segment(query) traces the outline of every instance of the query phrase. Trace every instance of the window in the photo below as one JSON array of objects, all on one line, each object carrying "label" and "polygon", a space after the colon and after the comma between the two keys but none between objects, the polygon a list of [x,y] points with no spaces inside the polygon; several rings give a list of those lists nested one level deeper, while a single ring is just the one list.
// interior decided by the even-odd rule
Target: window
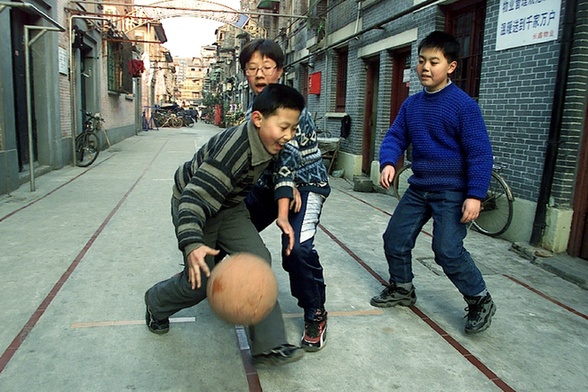
[{"label": "window", "polygon": [[131,94],[133,93],[132,78],[129,72],[128,67],[129,61],[132,57],[132,47],[130,43],[124,42],[108,41],[107,48],[107,64],[108,90],[114,92]]},{"label": "window", "polygon": [[346,106],[346,98],[347,78],[348,48],[338,50],[337,55],[337,68],[336,91],[336,99],[335,112],[345,112]]},{"label": "window", "polygon": [[479,93],[483,38],[486,1],[464,1],[447,6],[446,11],[446,31],[455,36],[460,43],[461,51],[457,68],[453,75],[452,80],[455,83],[473,98],[477,100]]},{"label": "window", "polygon": [[303,0],[299,2],[299,6],[300,8],[299,12],[301,15],[305,15],[307,13],[309,5],[309,1],[307,0]]},{"label": "window", "polygon": [[302,67],[301,71],[302,75],[302,82],[301,91],[300,91],[306,102],[308,98],[308,95],[309,75],[308,66],[304,64]]}]

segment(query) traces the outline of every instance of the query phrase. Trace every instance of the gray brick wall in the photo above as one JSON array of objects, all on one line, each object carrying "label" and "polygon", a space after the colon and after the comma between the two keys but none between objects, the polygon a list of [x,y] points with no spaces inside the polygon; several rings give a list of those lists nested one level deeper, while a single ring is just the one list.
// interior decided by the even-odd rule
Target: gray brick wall
[{"label": "gray brick wall", "polygon": [[543,171],[544,154],[549,130],[560,47],[560,41],[525,46],[499,51],[495,51],[496,34],[499,0],[488,1],[485,27],[483,56],[479,104],[487,125],[495,156],[503,167],[502,173],[513,189],[516,196],[525,199],[535,201],[538,195]]},{"label": "gray brick wall", "polygon": [[330,33],[340,29],[350,23],[354,22],[357,17],[357,5],[356,1],[345,1],[329,1],[327,31]]},{"label": "gray brick wall", "polygon": [[[511,186],[516,197],[532,201],[537,199],[543,171],[547,138],[549,133],[561,40],[498,51],[495,50],[497,23],[500,0],[487,0],[479,103],[487,125],[494,152],[503,168],[502,173]],[[588,2],[581,0],[577,14],[578,24],[575,34],[558,158],[552,195],[554,205],[569,207],[572,199],[578,152],[586,107],[588,82]],[[411,61],[417,58],[417,43],[433,30],[444,28],[444,13],[440,6],[430,6],[383,25],[381,29],[371,30],[346,43],[349,49],[346,112],[351,115],[353,123],[351,137],[342,143],[342,150],[354,154],[361,154],[364,115],[366,74],[365,60],[357,57],[357,49],[418,26],[417,40],[412,43]],[[325,112],[334,111],[335,104],[336,52],[332,47],[315,58],[315,71],[322,71],[322,95],[309,97],[308,107],[322,118]],[[386,50],[376,54],[379,58],[380,85],[378,100],[378,116],[376,140],[376,151],[390,123],[390,112],[392,64],[391,52]],[[363,28],[374,25],[414,5],[413,0],[368,1],[362,10]],[[329,2],[328,32],[333,32],[354,21],[357,16],[357,2],[353,0]],[[323,119],[319,125],[334,134],[339,134],[340,119]],[[412,64],[410,95],[420,91],[421,87]],[[564,24],[560,23],[560,36]]]},{"label": "gray brick wall", "polygon": [[362,146],[362,132],[365,96],[366,71],[364,61],[358,58],[356,53],[358,42],[353,40],[349,44],[348,73],[349,77],[347,81],[347,95],[346,112],[352,117],[352,130],[349,138],[342,143],[341,147],[343,151],[357,153],[361,154]]},{"label": "gray brick wall", "polygon": [[559,148],[552,192],[553,203],[557,206],[570,207],[573,201],[574,183],[577,170],[586,170],[577,167],[579,153],[578,146],[581,142],[584,117],[586,112],[588,85],[588,31],[588,1],[579,1],[577,10],[576,19],[579,22],[575,29],[569,71],[561,133],[561,141]]}]

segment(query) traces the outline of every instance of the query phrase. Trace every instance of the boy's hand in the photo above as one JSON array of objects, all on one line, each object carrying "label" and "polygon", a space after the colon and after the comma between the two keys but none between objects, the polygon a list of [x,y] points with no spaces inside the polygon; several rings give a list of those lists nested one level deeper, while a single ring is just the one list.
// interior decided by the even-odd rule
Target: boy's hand
[{"label": "boy's hand", "polygon": [[297,213],[300,212],[302,203],[300,194],[297,188],[295,186],[293,189],[293,198],[290,202],[290,209]]},{"label": "boy's hand", "polygon": [[472,198],[467,198],[464,202],[462,206],[462,217],[460,221],[462,223],[468,223],[478,218],[481,208],[481,200]]},{"label": "boy's hand", "polygon": [[286,255],[289,256],[293,248],[295,240],[294,231],[292,227],[289,222],[288,217],[281,217],[279,216],[276,221],[276,223],[281,230],[282,230],[283,234],[288,236],[289,237],[289,241],[287,249],[285,251]]},{"label": "boy's hand", "polygon": [[186,261],[188,266],[188,279],[191,284],[192,291],[193,290],[201,287],[201,270],[208,278],[210,275],[210,269],[206,263],[205,258],[207,255],[211,255],[215,256],[219,254],[220,251],[211,248],[205,245],[202,245],[191,252],[188,256]]},{"label": "boy's hand", "polygon": [[395,170],[394,166],[390,165],[386,165],[382,170],[380,177],[380,184],[384,189],[388,189],[392,184],[394,179],[395,174]]}]

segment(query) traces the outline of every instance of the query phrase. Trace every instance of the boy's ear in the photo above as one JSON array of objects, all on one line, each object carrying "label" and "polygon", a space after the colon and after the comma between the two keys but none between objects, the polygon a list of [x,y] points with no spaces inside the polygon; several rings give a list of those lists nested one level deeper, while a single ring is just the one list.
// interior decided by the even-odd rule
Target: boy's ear
[{"label": "boy's ear", "polygon": [[261,126],[261,122],[263,118],[263,115],[258,111],[253,111],[251,114],[251,120],[255,126],[255,127],[260,128]]},{"label": "boy's ear", "polygon": [[452,72],[455,70],[457,66],[457,61],[454,61],[449,64],[448,74],[454,73]]}]

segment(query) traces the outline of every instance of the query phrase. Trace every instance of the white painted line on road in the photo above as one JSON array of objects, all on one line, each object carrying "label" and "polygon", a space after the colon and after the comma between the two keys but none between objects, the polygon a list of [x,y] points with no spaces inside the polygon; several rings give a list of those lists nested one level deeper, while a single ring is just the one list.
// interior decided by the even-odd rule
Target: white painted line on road
[{"label": "white painted line on road", "polygon": [[[73,323],[69,326],[72,328],[82,328],[105,327],[139,325],[145,324],[145,320],[121,320],[117,321],[86,322]],[[358,316],[381,315],[385,312],[376,308],[372,310],[337,311],[329,311],[329,317],[349,317]],[[196,321],[196,317],[178,317],[174,318],[170,318],[170,323],[192,323]],[[295,318],[302,317],[303,313],[284,313],[283,318]]]}]

